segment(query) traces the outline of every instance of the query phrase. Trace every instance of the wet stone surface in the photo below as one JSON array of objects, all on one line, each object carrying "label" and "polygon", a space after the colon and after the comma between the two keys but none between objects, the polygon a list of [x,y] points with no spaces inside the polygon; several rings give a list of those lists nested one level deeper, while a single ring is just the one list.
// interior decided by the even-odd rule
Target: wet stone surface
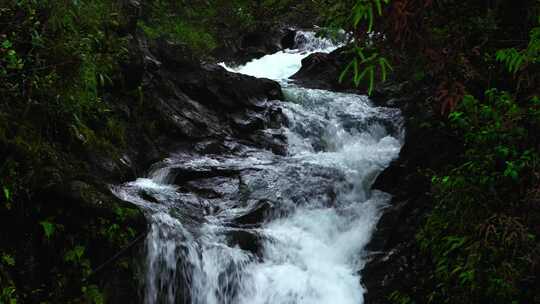
[{"label": "wet stone surface", "polygon": [[[301,59],[314,52],[331,48],[331,44],[306,34],[300,41],[305,49],[277,53],[247,64],[235,72],[272,78],[282,84],[285,102],[248,102],[248,108],[227,115],[232,129],[214,129],[215,134],[223,133],[222,137],[196,139],[154,166],[146,177],[118,186],[114,189],[117,196],[142,208],[151,222],[151,230],[146,241],[145,303],[261,303],[357,304],[363,301],[363,291],[358,272],[363,266],[364,248],[389,197],[386,193],[370,190],[375,177],[397,156],[401,147],[401,118],[399,110],[376,107],[364,96],[304,88],[290,83],[286,78],[299,69]],[[196,87],[187,82],[190,98],[202,98]],[[227,98],[221,105],[231,110],[234,106]]]}]

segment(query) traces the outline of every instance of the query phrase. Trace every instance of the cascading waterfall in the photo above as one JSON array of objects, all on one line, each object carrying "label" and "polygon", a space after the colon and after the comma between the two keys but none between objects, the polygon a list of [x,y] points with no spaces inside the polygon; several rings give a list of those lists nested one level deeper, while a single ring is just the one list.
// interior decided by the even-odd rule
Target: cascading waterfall
[{"label": "cascading waterfall", "polygon": [[[310,33],[300,33],[296,40],[300,49],[283,51],[251,62],[233,71],[281,81],[287,101],[279,104],[289,121],[288,126],[282,130],[288,137],[289,155],[281,156],[265,150],[242,145],[230,155],[199,155],[195,153],[178,153],[157,164],[148,177],[114,187],[114,191],[120,198],[138,205],[146,211],[151,227],[146,243],[146,274],[144,289],[146,303],[183,303],[206,304],[223,303],[270,304],[317,303],[334,304],[363,303],[363,291],[359,275],[365,256],[363,249],[369,240],[382,209],[389,200],[389,195],[369,189],[377,175],[399,152],[403,135],[399,110],[376,107],[364,96],[302,88],[288,82],[287,78],[299,69],[301,59],[316,51],[330,51],[337,47],[328,41],[316,38]],[[183,172],[201,173],[202,178],[175,186],[172,179]]]},{"label": "cascading waterfall", "polygon": [[293,50],[288,49],[280,51],[274,54],[265,56],[259,59],[249,62],[245,65],[240,67],[232,68],[222,64],[226,68],[231,71],[256,77],[274,79],[272,80],[284,81],[291,76],[301,68],[301,60],[311,54],[317,52],[330,52],[336,49],[339,45],[333,43],[330,39],[320,38],[316,37],[314,32],[298,32],[295,38],[295,45]]}]

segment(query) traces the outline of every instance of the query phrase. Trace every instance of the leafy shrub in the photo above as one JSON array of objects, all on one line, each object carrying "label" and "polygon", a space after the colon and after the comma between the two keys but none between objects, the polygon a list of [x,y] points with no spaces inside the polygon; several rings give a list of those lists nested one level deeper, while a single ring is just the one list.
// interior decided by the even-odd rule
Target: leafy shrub
[{"label": "leafy shrub", "polygon": [[538,98],[533,98],[520,105],[509,93],[492,90],[487,90],[484,102],[467,95],[450,116],[452,128],[464,139],[466,149],[461,164],[450,169],[443,175],[433,176],[433,191],[437,205],[418,236],[421,247],[431,255],[435,266],[434,276],[441,284],[433,296],[435,303],[479,303],[487,301],[491,303],[511,303],[524,296],[522,279],[531,275],[531,263],[537,263],[540,250],[534,228],[534,219],[527,215],[527,206],[531,198],[529,193],[538,183],[539,155],[535,148],[539,142],[536,134],[540,129],[540,104]]},{"label": "leafy shrub", "polygon": [[[392,68],[387,59],[374,50],[356,46],[352,49],[355,56],[352,61],[348,64],[342,72],[339,78],[340,84],[344,80],[348,73],[352,71],[353,83],[357,88],[363,80],[367,80],[368,86],[368,95],[372,94],[375,85],[378,77],[383,82],[387,80],[388,74],[392,69]],[[370,52],[370,55],[365,55],[366,51]]]},{"label": "leafy shrub", "polygon": [[[358,87],[362,81],[366,81],[368,86],[367,94],[371,95],[375,85],[378,80],[383,82],[387,80],[388,74],[392,69],[388,59],[382,54],[383,49],[375,47],[373,43],[379,33],[374,33],[375,19],[383,16],[383,6],[389,4],[391,0],[357,0],[350,10],[350,15],[344,19],[339,13],[330,17],[333,23],[339,20],[343,26],[352,28],[356,36],[352,52],[355,56],[342,72],[339,78],[339,82],[343,82],[344,78],[351,72],[354,86]],[[342,11],[343,7],[338,6]],[[346,5],[341,2],[341,6]]]}]

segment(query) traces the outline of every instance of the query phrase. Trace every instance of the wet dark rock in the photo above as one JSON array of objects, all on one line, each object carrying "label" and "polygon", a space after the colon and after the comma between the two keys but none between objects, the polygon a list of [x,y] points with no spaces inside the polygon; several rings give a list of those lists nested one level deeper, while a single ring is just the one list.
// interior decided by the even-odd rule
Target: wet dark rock
[{"label": "wet dark rock", "polygon": [[284,114],[281,107],[274,103],[274,104],[269,105],[269,106],[266,110],[265,114],[267,118],[266,122],[267,120],[266,128],[275,129],[277,129],[288,125],[288,120],[286,116]]},{"label": "wet dark rock", "polygon": [[[352,71],[345,75],[341,83],[339,80],[340,76],[347,65],[351,62],[354,57],[347,47],[341,47],[329,53],[314,53],[303,59],[301,69],[290,77],[297,83],[305,87],[317,89],[321,89],[362,94],[367,94],[368,89],[365,83],[361,82],[357,87],[352,80],[353,78]],[[377,83],[370,98],[373,101],[379,106],[398,107],[402,108],[410,104],[411,100],[410,96],[405,96],[401,94],[406,90],[411,90],[409,82],[400,82],[389,81],[381,83]]]},{"label": "wet dark rock", "polygon": [[[267,103],[263,111],[250,109],[234,113],[230,116],[233,124],[239,132],[236,132],[236,136],[240,138],[249,138],[250,135],[257,133],[257,131],[264,131],[268,129],[278,129],[287,124],[287,119],[282,110],[277,103]],[[276,133],[280,133],[277,130]]]},{"label": "wet dark rock", "polygon": [[[269,197],[276,197],[273,203],[272,213],[279,212],[280,207],[286,209],[291,206],[295,206],[308,204],[309,200],[316,201],[322,205],[331,207],[335,205],[336,193],[339,193],[346,184],[344,174],[338,170],[315,165],[309,166],[300,166],[296,164],[289,164],[289,166],[281,167],[277,170],[243,170],[240,179],[241,183],[240,188],[240,196],[248,198],[255,201],[259,200],[263,202]],[[275,189],[280,189],[282,196],[276,196]],[[305,174],[313,177],[308,180],[302,179]],[[280,201],[281,197],[287,198],[287,201]]]},{"label": "wet dark rock", "polygon": [[266,100],[275,100],[284,99],[278,82],[266,79],[260,79],[253,77],[229,72],[219,65],[202,65],[199,69],[181,69],[166,72],[165,78],[170,80],[189,97],[207,106],[211,107],[222,108],[227,111],[246,107],[259,108],[264,108]]},{"label": "wet dark rock", "polygon": [[203,167],[201,168],[197,167],[195,168],[173,168],[171,171],[171,175],[174,176],[174,183],[178,185],[182,185],[187,182],[199,179],[204,179],[216,177],[231,177],[239,175],[240,170],[231,169],[229,168]]},{"label": "wet dark rock", "polygon": [[263,25],[251,32],[245,33],[239,37],[237,36],[223,39],[225,40],[224,47],[219,48],[214,52],[214,56],[220,61],[224,61],[233,65],[241,65],[250,61],[281,50],[294,47],[295,43],[296,30],[291,28],[280,25]]},{"label": "wet dark rock", "polygon": [[257,203],[255,207],[251,209],[248,213],[237,218],[234,221],[235,224],[243,226],[255,226],[260,225],[271,211],[273,207],[272,203],[266,200],[262,200]]},{"label": "wet dark rock", "polygon": [[245,113],[236,113],[232,115],[232,120],[234,124],[239,130],[246,131],[253,131],[263,129],[265,126],[265,119],[263,113],[249,112]]},{"label": "wet dark rock", "polygon": [[[149,48],[144,58],[148,62],[156,62],[157,68],[161,68],[161,67],[172,70],[182,70],[197,69],[201,67],[197,57],[189,47],[188,45],[180,43],[175,43],[163,38],[161,38],[154,41],[149,41],[148,46]],[[149,71],[158,71],[154,68]]]},{"label": "wet dark rock", "polygon": [[338,91],[352,90],[356,89],[347,77],[343,83],[339,83],[339,78],[343,69],[352,59],[352,57],[345,48],[340,48],[330,53],[315,53],[310,55],[302,60],[302,66],[300,70],[291,77],[297,83],[305,87]]},{"label": "wet dark rock", "polygon": [[212,198],[221,198],[234,195],[239,192],[239,179],[234,177],[228,177],[218,176],[218,177],[202,179],[193,180],[186,183],[184,185],[189,191],[205,197]]},{"label": "wet dark rock", "polygon": [[295,40],[297,33],[298,32],[294,29],[290,28],[284,30],[285,35],[281,38],[281,47],[284,49],[293,49],[295,45],[296,41]]},{"label": "wet dark rock", "polygon": [[228,232],[228,236],[227,236],[230,246],[237,246],[242,249],[250,252],[259,257],[262,248],[261,239],[256,232],[246,229],[236,229]]},{"label": "wet dark rock", "polygon": [[149,46],[150,50],[143,50],[144,57],[153,56],[153,60],[165,63],[158,71],[149,73],[146,77],[145,98],[156,101],[154,105],[163,134],[176,139],[193,139],[198,141],[209,138],[221,138],[233,135],[248,133],[274,123],[271,116],[266,114],[269,105],[267,101],[283,99],[281,88],[277,82],[229,72],[219,65],[194,63],[189,55],[185,55],[183,48],[176,48],[167,43],[162,42],[155,45]]},{"label": "wet dark rock", "polygon": [[[193,59],[194,57],[185,46],[174,44],[162,39],[150,42],[145,37],[137,36],[131,44],[131,59],[124,63],[124,72],[127,86],[139,90],[137,100],[119,107],[131,124],[140,122],[132,122],[134,115],[144,111],[142,125],[134,129],[126,128],[131,143],[126,154],[138,168],[130,174],[139,173],[166,155],[183,147],[189,147],[201,152],[218,154],[231,149],[223,145],[224,139],[239,138],[250,141],[260,139],[251,137],[259,131],[268,127],[280,128],[283,123],[282,115],[271,100],[283,99],[281,88],[277,82],[229,72],[220,66],[212,64],[203,64]],[[275,146],[285,144],[274,140],[272,145],[265,143],[265,147],[284,150]]]},{"label": "wet dark rock", "polygon": [[141,191],[140,195],[142,199],[146,200],[145,201],[157,204],[159,204],[159,201],[152,195],[153,194],[146,191]]},{"label": "wet dark rock", "polygon": [[389,81],[381,83],[375,87],[371,98],[375,100],[379,100],[388,102],[393,99],[400,98],[407,98],[407,96],[402,95],[406,88],[409,82],[400,82]]},{"label": "wet dark rock", "polygon": [[399,158],[379,175],[372,187],[393,194],[392,203],[385,211],[367,248],[373,253],[362,272],[363,285],[368,289],[364,299],[366,304],[379,304],[387,303],[387,296],[396,290],[413,290],[415,286],[409,286],[410,282],[424,270],[434,266],[420,252],[415,237],[424,220],[426,215],[433,206],[432,199],[429,195],[431,182],[422,171],[430,169],[437,169],[454,160],[459,153],[461,145],[459,140],[450,134],[446,134],[430,124],[435,122],[425,103],[425,97],[422,89],[412,92],[406,83],[388,83],[381,85],[376,93],[376,103],[389,106],[394,103],[401,108],[405,118],[406,136]]},{"label": "wet dark rock", "polygon": [[199,103],[195,101],[173,86],[174,91],[174,95],[166,99],[156,96],[155,102],[162,120],[160,124],[168,129],[168,134],[177,138],[187,138],[200,139],[212,136],[218,136],[231,133],[231,129],[226,126],[220,128],[220,118],[217,113],[203,106]]},{"label": "wet dark rock", "polygon": [[193,150],[199,153],[204,154],[229,154],[240,153],[245,147],[236,139],[229,137],[224,139],[218,138],[220,139],[209,139],[203,140],[198,142],[194,144]]},{"label": "wet dark rock", "polygon": [[281,129],[268,129],[264,130],[258,130],[250,134],[246,137],[249,141],[253,142],[256,147],[258,147],[269,150],[278,155],[286,155],[287,151],[287,138]]},{"label": "wet dark rock", "polygon": [[213,139],[209,139],[207,140],[203,140],[199,142],[197,142],[194,146],[194,150],[199,153],[204,154],[219,154],[229,152],[231,151],[230,147],[227,147],[221,140]]},{"label": "wet dark rock", "polygon": [[270,52],[277,52],[282,47],[280,43],[281,41],[279,35],[270,35],[274,33],[271,33],[261,31],[257,32],[249,33],[242,38],[241,47],[245,49],[250,48],[259,48],[263,50],[267,50]]}]

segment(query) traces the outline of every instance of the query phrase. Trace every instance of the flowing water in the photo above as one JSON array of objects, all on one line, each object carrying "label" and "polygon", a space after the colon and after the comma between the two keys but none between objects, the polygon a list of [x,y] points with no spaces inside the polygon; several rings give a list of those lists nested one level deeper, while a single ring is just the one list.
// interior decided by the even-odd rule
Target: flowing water
[{"label": "flowing water", "polygon": [[[144,209],[152,226],[146,241],[146,253],[144,291],[146,303],[182,303],[205,304],[223,303],[268,304],[359,304],[363,302],[363,290],[359,276],[366,254],[363,249],[368,242],[382,210],[389,199],[389,195],[369,189],[375,178],[399,153],[403,136],[399,110],[376,107],[364,96],[301,88],[288,81],[287,77],[299,70],[301,59],[316,51],[331,51],[336,47],[328,41],[315,38],[311,33],[300,33],[297,38],[299,48],[269,55],[232,70],[250,75],[275,79],[282,84],[286,101],[278,103],[288,120],[288,127],[280,129],[288,138],[288,155],[284,156],[237,143],[229,156],[180,152],[155,165],[149,176],[113,188],[117,196]],[[201,177],[178,182],[180,176],[197,176]]]}]

